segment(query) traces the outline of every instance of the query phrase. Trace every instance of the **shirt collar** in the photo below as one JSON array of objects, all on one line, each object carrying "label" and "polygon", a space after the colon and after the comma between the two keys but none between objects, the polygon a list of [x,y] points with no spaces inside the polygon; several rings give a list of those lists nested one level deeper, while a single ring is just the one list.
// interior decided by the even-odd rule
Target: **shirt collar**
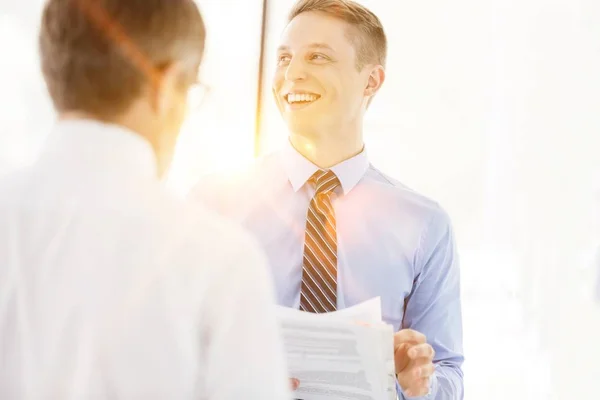
[{"label": "shirt collar", "polygon": [[155,154],[150,142],[138,134],[122,126],[89,119],[79,119],[75,120],[62,120],[57,122],[48,138],[42,156],[58,156],[64,159],[84,161],[85,165],[94,165],[98,168],[107,171],[111,170],[137,174],[150,178],[157,179],[157,163]]},{"label": "shirt collar", "polygon": [[[300,190],[313,174],[320,168],[306,158],[295,149],[288,139],[282,152],[282,158],[285,171],[294,191]],[[348,194],[358,183],[362,178],[369,167],[369,163],[366,150],[364,148],[363,151],[355,156],[340,163],[330,168],[339,179],[344,194]]]}]

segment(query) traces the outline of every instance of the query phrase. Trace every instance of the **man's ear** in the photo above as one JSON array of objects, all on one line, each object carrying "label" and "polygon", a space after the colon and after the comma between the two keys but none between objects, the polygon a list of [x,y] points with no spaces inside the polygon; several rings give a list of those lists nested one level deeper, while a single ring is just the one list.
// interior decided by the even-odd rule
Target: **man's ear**
[{"label": "man's ear", "polygon": [[371,97],[375,95],[381,87],[385,79],[385,71],[382,65],[377,65],[372,68],[368,80],[367,85],[364,92],[365,96]]},{"label": "man's ear", "polygon": [[152,93],[152,107],[158,115],[162,115],[166,114],[176,98],[178,85],[182,70],[182,66],[179,62],[176,62],[165,65],[160,69],[159,78],[154,82]]}]

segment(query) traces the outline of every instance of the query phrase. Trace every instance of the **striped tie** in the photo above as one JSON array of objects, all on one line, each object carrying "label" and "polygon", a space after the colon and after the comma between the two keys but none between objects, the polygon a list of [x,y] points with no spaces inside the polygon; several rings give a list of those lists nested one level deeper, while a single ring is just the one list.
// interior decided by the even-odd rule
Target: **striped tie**
[{"label": "striped tie", "polygon": [[332,192],[340,183],[335,174],[331,171],[318,170],[308,181],[316,186],[316,192],[308,208],[306,225],[301,292],[300,310],[317,313],[336,311],[337,275],[337,246],[336,223],[335,215],[331,201]]}]

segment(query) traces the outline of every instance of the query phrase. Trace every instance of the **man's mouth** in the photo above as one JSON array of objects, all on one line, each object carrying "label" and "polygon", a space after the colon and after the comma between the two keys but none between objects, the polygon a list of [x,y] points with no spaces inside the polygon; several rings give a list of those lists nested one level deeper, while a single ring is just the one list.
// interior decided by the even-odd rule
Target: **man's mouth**
[{"label": "man's mouth", "polygon": [[321,96],[317,94],[309,93],[290,93],[284,96],[287,103],[291,105],[295,105],[295,104],[299,105],[308,104],[312,103],[320,98]]}]

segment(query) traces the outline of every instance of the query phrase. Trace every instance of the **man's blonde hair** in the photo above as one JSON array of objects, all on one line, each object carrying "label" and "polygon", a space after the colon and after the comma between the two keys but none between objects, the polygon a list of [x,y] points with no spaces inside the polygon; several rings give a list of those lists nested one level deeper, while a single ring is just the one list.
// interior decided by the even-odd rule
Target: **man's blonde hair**
[{"label": "man's blonde hair", "polygon": [[357,55],[357,67],[360,71],[367,64],[373,63],[385,66],[387,51],[387,39],[382,25],[378,17],[372,12],[365,7],[351,0],[299,0],[292,9],[288,17],[288,23],[301,14],[307,12],[320,12],[344,21],[352,26],[352,31],[348,32],[348,36],[355,46]]}]

